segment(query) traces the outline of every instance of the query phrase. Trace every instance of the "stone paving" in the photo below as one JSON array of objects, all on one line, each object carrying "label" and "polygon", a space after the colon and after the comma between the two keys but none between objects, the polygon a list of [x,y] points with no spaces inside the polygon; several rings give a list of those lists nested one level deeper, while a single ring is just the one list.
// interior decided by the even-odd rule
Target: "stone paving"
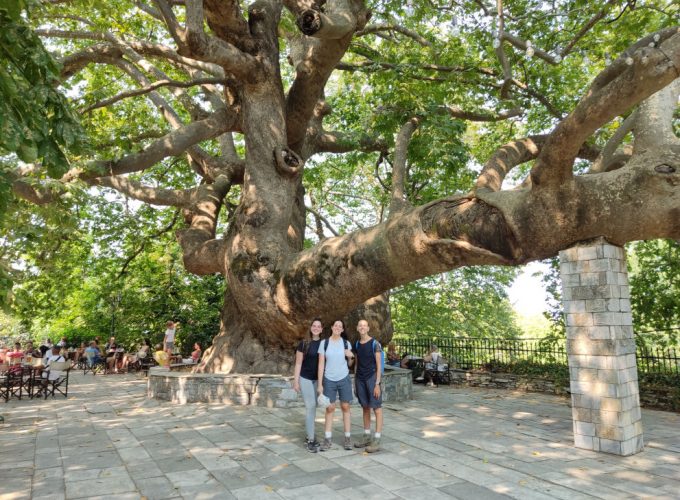
[{"label": "stone paving", "polygon": [[[72,374],[69,398],[0,402],[0,412],[6,419],[0,426],[0,500],[20,498],[49,499],[99,498],[104,499],[355,499],[495,499],[680,498],[680,414],[643,409],[642,415],[646,445],[644,452],[627,458],[573,448],[571,410],[567,399],[546,395],[453,387],[415,388],[414,399],[406,403],[386,405],[383,451],[373,454],[342,450],[339,412],[334,429],[334,447],[326,453],[309,454],[303,447],[303,408],[290,409],[194,404],[182,406],[145,399],[145,380],[132,375],[85,376]],[[352,432],[358,438],[361,432],[361,413],[353,405]],[[321,429],[322,413],[318,412],[317,429]]]}]

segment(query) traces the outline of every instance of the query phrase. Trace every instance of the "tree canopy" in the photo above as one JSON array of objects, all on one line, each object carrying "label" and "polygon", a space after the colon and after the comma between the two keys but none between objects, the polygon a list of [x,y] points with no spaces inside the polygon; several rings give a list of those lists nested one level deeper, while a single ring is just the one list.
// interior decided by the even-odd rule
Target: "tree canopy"
[{"label": "tree canopy", "polygon": [[[428,2],[264,0],[249,3],[209,0],[169,0],[108,2],[47,0],[30,4],[24,17],[17,8],[1,10],[3,23],[20,24],[27,61],[16,58],[5,39],[2,56],[16,65],[3,80],[26,90],[28,110],[11,109],[21,130],[14,143],[4,143],[4,178],[14,193],[7,210],[19,214],[15,223],[4,226],[2,238],[14,249],[0,256],[6,262],[18,262],[23,249],[52,241],[52,249],[91,237],[90,254],[117,259],[123,268],[154,263],[130,263],[141,246],[173,245],[159,235],[175,229],[184,265],[191,274],[224,276],[226,284],[218,334],[201,370],[282,371],[290,364],[289,348],[305,333],[308,322],[317,315],[329,321],[394,288],[453,268],[480,265],[510,266],[551,256],[575,242],[603,236],[616,245],[639,239],[679,237],[678,144],[673,128],[680,68],[680,39],[675,2],[495,1]],[[78,114],[90,147],[83,147],[71,115],[57,115],[63,103],[54,91],[56,72],[35,37],[59,60],[59,86]],[[26,85],[19,77],[29,62],[43,69]],[[390,319],[383,313],[372,316],[372,330],[380,332]],[[78,279],[77,258],[64,270],[64,282]],[[4,96],[17,95],[5,82],[0,90]],[[55,238],[52,225],[70,229]],[[25,300],[43,300],[27,292]]]}]

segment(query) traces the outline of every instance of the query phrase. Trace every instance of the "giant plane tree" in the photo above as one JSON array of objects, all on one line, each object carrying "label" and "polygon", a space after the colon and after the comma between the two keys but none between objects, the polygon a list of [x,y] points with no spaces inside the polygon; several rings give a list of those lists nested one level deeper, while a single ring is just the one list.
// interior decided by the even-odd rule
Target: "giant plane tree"
[{"label": "giant plane tree", "polygon": [[[103,2],[43,0],[21,18],[59,61],[58,82],[79,113],[91,147],[70,151],[68,134],[56,127],[43,134],[60,133],[63,158],[24,137],[12,170],[5,173],[15,197],[37,205],[66,203],[77,186],[83,198],[111,199],[110,189],[141,203],[177,208],[186,225],[176,233],[187,272],[199,275],[222,274],[227,282],[219,330],[199,369],[208,372],[284,372],[290,368],[292,346],[305,334],[311,319],[366,314],[385,305],[385,294],[399,285],[459,267],[485,265],[513,266],[552,256],[575,243],[599,237],[620,245],[637,239],[680,238],[680,148],[674,129],[680,71],[680,36],[675,2],[487,0],[466,1],[262,0],[170,0]],[[338,215],[319,200],[334,182],[352,183],[358,193],[370,182],[357,165],[375,173],[383,193],[367,191],[383,207],[373,224],[343,231],[333,227]],[[14,99],[40,99],[40,95],[26,93]]]}]

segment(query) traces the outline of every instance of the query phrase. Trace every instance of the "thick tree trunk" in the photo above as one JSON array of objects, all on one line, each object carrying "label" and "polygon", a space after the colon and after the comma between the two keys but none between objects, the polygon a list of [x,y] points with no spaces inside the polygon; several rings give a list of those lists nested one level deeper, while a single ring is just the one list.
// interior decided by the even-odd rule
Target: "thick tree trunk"
[{"label": "thick tree trunk", "polygon": [[196,371],[203,373],[272,373],[291,374],[293,365],[295,345],[283,346],[276,339],[276,332],[270,331],[262,331],[253,326],[246,316],[241,314],[231,292],[227,290],[222,308],[220,320],[220,331],[213,340],[212,346],[207,349]]}]

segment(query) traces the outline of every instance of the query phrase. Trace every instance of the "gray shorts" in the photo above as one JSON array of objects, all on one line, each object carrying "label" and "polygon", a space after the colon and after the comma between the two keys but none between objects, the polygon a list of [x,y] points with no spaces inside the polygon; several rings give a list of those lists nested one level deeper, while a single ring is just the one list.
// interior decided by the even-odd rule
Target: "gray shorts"
[{"label": "gray shorts", "polygon": [[324,377],[323,380],[323,394],[328,397],[331,403],[334,403],[338,397],[341,402],[352,402],[352,389],[349,375],[345,378],[338,381],[332,381]]},{"label": "gray shorts", "polygon": [[174,342],[165,342],[165,346],[166,350],[172,351],[174,348]]},{"label": "gray shorts", "polygon": [[371,408],[376,409],[382,407],[382,389],[379,398],[375,398],[373,393],[376,383],[376,373],[366,380],[355,379],[356,396],[362,408]]}]

